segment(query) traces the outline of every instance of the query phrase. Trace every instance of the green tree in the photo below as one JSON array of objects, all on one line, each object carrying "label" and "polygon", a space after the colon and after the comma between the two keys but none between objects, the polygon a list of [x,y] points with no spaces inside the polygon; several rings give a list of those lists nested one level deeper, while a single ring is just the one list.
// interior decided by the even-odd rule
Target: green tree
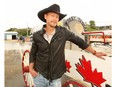
[{"label": "green tree", "polygon": [[29,28],[20,28],[22,29],[12,28],[8,29],[7,31],[13,31],[18,32],[18,36],[30,36],[30,34],[31,28],[27,27]]},{"label": "green tree", "polygon": [[86,27],[87,31],[93,31],[97,30],[95,23],[95,21],[94,20],[90,20],[88,25],[86,21],[85,25],[86,23]]},{"label": "green tree", "polygon": [[90,20],[92,21],[89,21],[90,24],[90,28],[95,29],[96,29],[95,21],[94,20]]}]

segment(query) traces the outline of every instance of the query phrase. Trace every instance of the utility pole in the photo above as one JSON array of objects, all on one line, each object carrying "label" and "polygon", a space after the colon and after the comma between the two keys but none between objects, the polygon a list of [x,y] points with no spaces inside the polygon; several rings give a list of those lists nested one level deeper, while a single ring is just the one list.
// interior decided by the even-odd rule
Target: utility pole
[{"label": "utility pole", "polygon": [[28,27],[29,29],[28,25],[28,21],[27,24],[27,38],[28,36]]}]

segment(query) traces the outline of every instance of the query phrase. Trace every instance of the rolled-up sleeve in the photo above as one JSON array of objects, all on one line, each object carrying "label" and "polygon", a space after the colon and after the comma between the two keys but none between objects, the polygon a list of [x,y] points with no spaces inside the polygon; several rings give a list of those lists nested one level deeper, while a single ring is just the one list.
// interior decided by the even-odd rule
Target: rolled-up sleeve
[{"label": "rolled-up sleeve", "polygon": [[36,40],[35,39],[33,34],[33,36],[32,47],[31,47],[29,59],[29,63],[34,63],[35,59],[36,59],[37,49],[38,49],[37,46]]},{"label": "rolled-up sleeve", "polygon": [[81,38],[77,35],[76,35],[72,32],[67,29],[66,28],[66,32],[65,35],[66,33],[66,38],[67,40],[72,42],[73,43],[77,45],[82,49],[86,49],[89,45]]}]

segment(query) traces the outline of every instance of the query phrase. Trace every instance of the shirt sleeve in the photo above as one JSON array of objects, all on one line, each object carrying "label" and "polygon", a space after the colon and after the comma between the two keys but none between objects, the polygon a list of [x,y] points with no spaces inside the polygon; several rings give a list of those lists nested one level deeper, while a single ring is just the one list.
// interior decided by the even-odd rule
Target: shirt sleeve
[{"label": "shirt sleeve", "polygon": [[86,49],[89,45],[89,43],[88,45],[86,41],[85,41],[77,35],[76,35],[72,32],[67,29],[65,29],[66,33],[65,31],[66,36],[66,40],[70,41],[75,44],[77,45],[82,49]]},{"label": "shirt sleeve", "polygon": [[31,47],[29,59],[29,63],[34,63],[34,62],[36,59],[37,49],[38,51],[37,47],[38,49],[37,45],[34,35],[33,36],[32,47]]}]

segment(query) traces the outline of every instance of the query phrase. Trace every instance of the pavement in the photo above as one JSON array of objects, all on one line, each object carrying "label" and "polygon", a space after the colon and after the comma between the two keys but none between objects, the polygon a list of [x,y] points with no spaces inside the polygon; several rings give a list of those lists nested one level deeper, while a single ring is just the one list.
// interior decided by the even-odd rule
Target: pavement
[{"label": "pavement", "polygon": [[21,45],[18,41],[5,41],[5,87],[26,87],[24,81],[22,73],[22,64],[21,66],[22,62],[21,58],[22,60],[22,55],[23,51],[29,48],[29,44],[28,46],[25,42],[26,45],[21,44],[23,45]]}]

